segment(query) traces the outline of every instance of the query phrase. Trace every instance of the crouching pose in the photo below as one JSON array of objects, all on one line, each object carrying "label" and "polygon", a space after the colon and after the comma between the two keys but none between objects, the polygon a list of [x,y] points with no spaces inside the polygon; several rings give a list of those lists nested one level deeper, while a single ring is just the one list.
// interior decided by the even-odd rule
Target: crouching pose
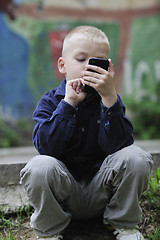
[{"label": "crouching pose", "polygon": [[108,59],[110,46],[107,36],[100,30],[94,27],[88,26],[79,26],[71,31],[65,38],[63,46],[62,55],[58,61],[58,65],[59,71],[65,75],[65,80],[61,82],[60,86],[47,92],[41,99],[34,112],[35,127],[33,133],[33,142],[40,155],[32,159],[21,171],[21,180],[32,204],[35,210],[31,218],[31,226],[39,240],[54,240],[63,239],[63,232],[72,219],[79,219],[94,218],[98,216],[103,216],[103,222],[105,226],[111,225],[114,229],[113,233],[118,240],[140,240],[144,239],[142,235],[136,227],[141,218],[141,209],[138,202],[141,195],[147,188],[151,167],[153,163],[150,155],[138,147],[134,145],[132,124],[125,114],[125,108],[120,97],[116,92],[114,84],[114,71],[112,62],[109,58],[109,66],[108,70],[98,66],[88,64],[89,58]]}]

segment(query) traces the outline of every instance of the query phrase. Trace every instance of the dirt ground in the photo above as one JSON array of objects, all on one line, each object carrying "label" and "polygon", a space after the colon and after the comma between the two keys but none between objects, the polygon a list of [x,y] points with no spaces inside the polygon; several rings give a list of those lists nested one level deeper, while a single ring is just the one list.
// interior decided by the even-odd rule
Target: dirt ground
[{"label": "dirt ground", "polygon": [[[75,221],[70,223],[64,234],[64,240],[115,240],[115,238],[112,233],[107,231],[102,222],[102,218],[96,218],[98,219],[94,219],[82,221]],[[151,206],[151,205],[144,202],[141,205],[141,206],[143,210],[143,217],[141,222],[139,225],[140,230],[145,238],[146,239],[153,239],[158,240],[160,239],[160,217],[159,219],[160,213],[160,208],[158,207]],[[10,230],[8,228],[5,224],[4,228],[0,228],[0,240],[36,240],[36,237],[30,226],[28,217],[25,215],[21,217],[21,221],[19,225],[18,222],[16,227],[16,221],[14,220],[15,221],[13,225],[14,226],[10,225]],[[159,229],[158,232],[159,236],[154,237],[155,235],[156,229]],[[14,237],[10,237],[10,231],[11,229],[11,235],[15,236]],[[148,238],[148,234],[152,234],[150,238]],[[8,221],[10,221],[10,217],[9,216]],[[6,236],[7,233],[7,238]]]},{"label": "dirt ground", "polygon": [[[113,240],[115,239],[114,236],[105,229],[100,219],[93,219],[95,220],[79,221],[71,222],[69,226],[65,231],[64,236],[64,240],[94,240],[92,239],[101,240]],[[27,240],[35,240],[37,239],[36,236],[30,227],[30,225],[28,221],[26,221],[20,226],[18,234],[17,229],[14,230],[15,233],[13,234],[17,234],[17,236],[16,240],[22,239],[24,240],[27,235]]]}]

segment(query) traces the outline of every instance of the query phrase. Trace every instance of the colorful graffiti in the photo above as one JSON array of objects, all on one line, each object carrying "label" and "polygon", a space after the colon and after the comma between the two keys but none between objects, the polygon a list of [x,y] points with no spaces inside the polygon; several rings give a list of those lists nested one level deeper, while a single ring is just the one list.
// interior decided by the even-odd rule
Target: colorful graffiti
[{"label": "colorful graffiti", "polygon": [[[58,73],[57,64],[57,60],[61,55],[62,41],[69,30],[76,26],[83,24],[97,25],[100,28],[108,35],[111,43],[111,48],[112,48],[110,56],[115,64],[116,60],[116,57],[118,45],[118,39],[119,31],[117,23],[109,23],[97,22],[99,23],[76,21],[57,21],[44,21],[32,19],[25,17],[19,17],[15,22],[7,21],[1,16],[1,23],[8,33],[8,38],[0,41],[0,53],[4,47],[6,49],[5,56],[14,68],[14,72],[12,71],[8,62],[4,62],[4,58],[1,58],[0,67],[1,74],[0,77],[0,82],[3,82],[3,86],[1,83],[0,94],[1,114],[5,114],[6,110],[10,108],[10,114],[13,118],[22,117],[32,117],[31,111],[32,112],[36,104],[44,92],[59,85],[60,81],[65,77]],[[11,34],[15,36],[19,39],[19,46],[17,41],[17,46],[10,44],[11,40]],[[20,51],[23,58],[17,57],[12,53],[15,51],[17,55]],[[6,67],[2,72],[2,65]],[[17,64],[17,69],[12,65]],[[4,80],[4,74],[6,77]],[[14,77],[15,81],[12,81]],[[23,77],[22,74],[22,69],[23,71]],[[8,74],[11,73],[11,76]]]},{"label": "colorful graffiti", "polygon": [[108,36],[110,41],[111,47],[110,57],[116,67],[122,60],[123,66],[120,82],[121,91],[124,96],[131,96],[136,100],[141,100],[144,96],[149,96],[151,101],[157,101],[159,94],[157,94],[158,84],[160,85],[160,34],[159,30],[160,24],[160,19],[159,15],[147,17],[146,16],[134,18],[131,21],[129,30],[130,34],[124,49],[122,51],[126,53],[125,59],[118,59],[120,38],[122,30],[116,20],[111,21],[79,20],[74,19],[70,20],[63,19],[59,20],[46,20],[33,18],[21,15],[15,21],[11,21],[0,14],[0,85],[0,115],[11,118],[27,118],[31,119],[33,110],[43,93],[52,88],[58,86],[63,77],[58,71],[57,66],[57,60],[61,54],[62,43],[65,35],[71,29],[82,24],[87,24],[96,26],[103,30]]},{"label": "colorful graffiti", "polygon": [[132,23],[131,28],[131,37],[129,45],[128,50],[127,56],[124,62],[124,70],[123,83],[122,87],[125,96],[132,96],[136,101],[140,101],[144,98],[148,97],[148,100],[156,102],[158,100],[160,92],[157,93],[157,88],[160,91],[160,33],[159,29],[160,25],[160,16],[154,16],[150,17],[143,17],[135,19]]},{"label": "colorful graffiti", "polygon": [[29,113],[29,109],[32,109],[32,105],[33,99],[31,92],[28,85],[28,61],[29,49],[27,41],[23,37],[16,33],[11,30],[6,23],[3,15],[0,15],[0,86],[1,84],[0,91],[0,105],[1,115],[8,115],[16,117],[16,118],[21,116],[27,117]]},{"label": "colorful graffiti", "polygon": [[53,68],[55,72],[56,78],[56,79],[61,80],[65,77],[58,71],[57,67],[54,67],[57,65],[57,61],[58,61],[60,55],[61,55],[63,43],[64,38],[68,32],[68,31],[63,30],[65,31],[50,32],[49,35],[49,39],[51,51],[52,56]]}]

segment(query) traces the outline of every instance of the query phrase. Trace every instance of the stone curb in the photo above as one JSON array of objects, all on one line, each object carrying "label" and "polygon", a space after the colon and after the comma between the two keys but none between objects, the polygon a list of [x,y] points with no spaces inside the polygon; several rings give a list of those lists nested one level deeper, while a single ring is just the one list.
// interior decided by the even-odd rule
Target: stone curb
[{"label": "stone curb", "polygon": [[[23,147],[23,148],[1,149],[0,150],[0,206],[4,207],[7,211],[15,211],[15,210],[23,205],[26,206],[28,205],[28,199],[24,191],[23,187],[19,184],[20,178],[19,174],[21,170],[30,159],[38,154],[34,147]],[[143,149],[151,153],[152,156],[155,164],[153,170],[154,172],[159,166],[160,168],[160,140],[155,140],[153,141],[136,141],[135,144],[139,146]]]}]

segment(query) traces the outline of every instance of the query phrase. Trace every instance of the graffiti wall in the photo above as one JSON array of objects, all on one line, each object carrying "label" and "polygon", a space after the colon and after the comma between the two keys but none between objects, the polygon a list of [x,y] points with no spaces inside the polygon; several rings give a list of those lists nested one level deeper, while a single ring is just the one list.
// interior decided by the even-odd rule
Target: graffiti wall
[{"label": "graffiti wall", "polygon": [[144,17],[138,18],[133,21],[131,25],[131,36],[128,48],[126,52],[126,58],[124,62],[123,82],[122,89],[125,96],[132,96],[136,101],[140,101],[145,98],[151,101],[157,102],[158,105],[158,101],[160,94],[160,30],[159,32],[160,24],[160,16],[153,16],[149,17]]},{"label": "graffiti wall", "polygon": [[29,46],[27,40],[21,35],[15,32],[10,29],[3,16],[4,15],[0,15],[0,111],[1,115],[6,115],[12,117],[18,117],[21,115],[26,117],[33,104],[33,96],[30,89],[28,82],[29,55]]},{"label": "graffiti wall", "polygon": [[26,14],[20,14],[14,22],[10,20],[2,14],[0,14],[0,107],[0,116],[16,119],[21,118],[31,119],[33,110],[39,99],[46,91],[59,85],[60,81],[65,77],[58,72],[57,65],[57,60],[61,54],[62,43],[65,36],[70,29],[82,24],[87,24],[96,26],[103,30],[108,36],[111,46],[110,57],[114,64],[116,72],[115,83],[119,92],[125,97],[130,96],[137,101],[147,96],[153,101],[158,101],[159,93],[157,93],[160,85],[160,17],[158,13],[140,14],[131,16],[131,14],[126,15],[122,12],[120,16],[120,14],[101,12],[97,16],[96,21],[93,16],[94,12],[88,10],[87,18],[77,17],[80,12],[74,13],[74,17],[65,17],[57,19],[45,19],[32,17]]},{"label": "graffiti wall", "polygon": [[20,17],[14,22],[9,22],[1,15],[1,24],[3,28],[0,28],[0,33],[2,37],[0,39],[0,50],[2,53],[0,63],[0,81],[1,83],[0,94],[1,114],[9,114],[14,117],[31,117],[31,114],[36,104],[44,92],[59,85],[60,81],[65,77],[60,74],[57,68],[57,61],[61,54],[63,39],[70,29],[79,25],[84,24],[96,25],[109,35],[112,49],[110,55],[114,63],[116,60],[116,56],[118,45],[118,39],[119,31],[117,23],[104,23],[100,22],[96,23],[91,22],[71,21],[57,21],[39,21],[25,17]]}]

